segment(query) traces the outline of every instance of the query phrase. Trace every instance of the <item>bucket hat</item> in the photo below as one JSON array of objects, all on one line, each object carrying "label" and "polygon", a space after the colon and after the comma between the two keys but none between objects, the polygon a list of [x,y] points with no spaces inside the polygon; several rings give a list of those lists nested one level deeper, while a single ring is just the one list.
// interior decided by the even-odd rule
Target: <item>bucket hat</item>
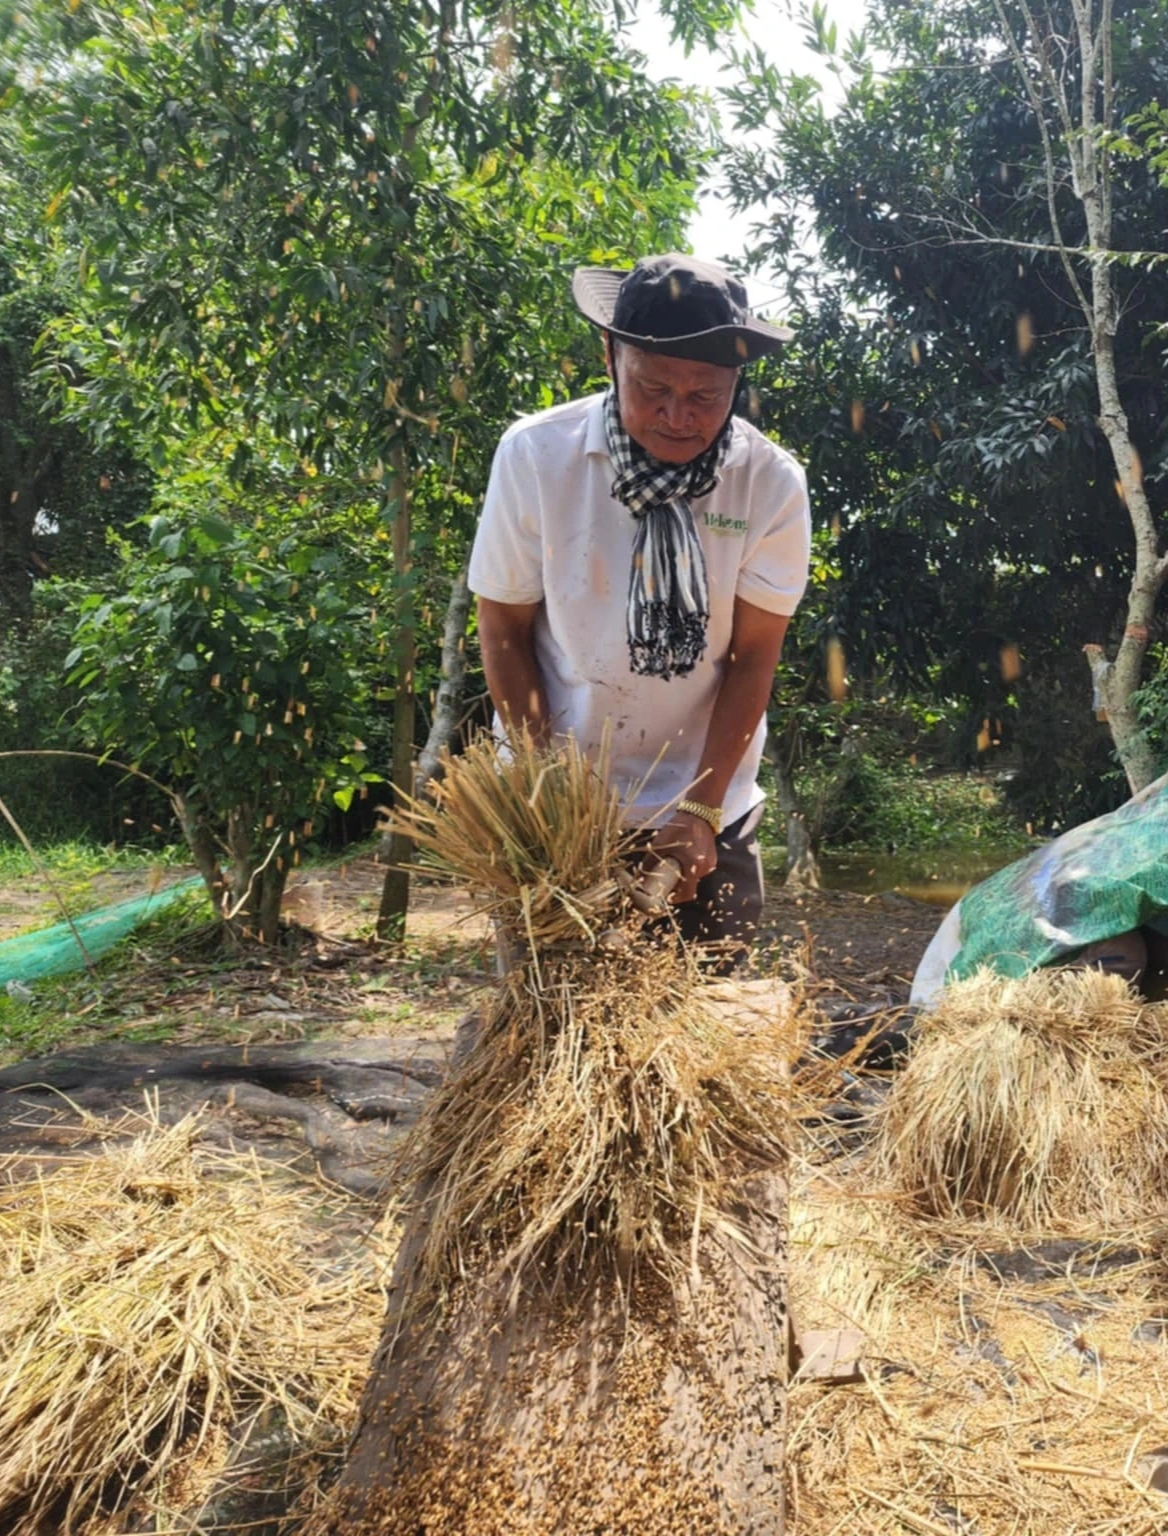
[{"label": "bucket hat", "polygon": [[722,267],[675,252],[643,258],[630,270],[590,267],[577,268],[571,288],[576,306],[589,321],[615,337],[647,351],[735,368],[778,349],[795,334],[785,327],[758,320],[750,314],[744,284]]}]

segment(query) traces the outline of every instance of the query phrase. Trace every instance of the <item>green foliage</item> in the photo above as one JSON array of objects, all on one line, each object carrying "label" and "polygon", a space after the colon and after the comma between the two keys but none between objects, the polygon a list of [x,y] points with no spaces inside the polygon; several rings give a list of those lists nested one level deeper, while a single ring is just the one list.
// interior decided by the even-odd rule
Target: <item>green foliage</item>
[{"label": "green foliage", "polygon": [[1010,721],[1012,752],[1018,766],[1005,785],[1009,805],[1038,832],[1055,833],[1118,807],[1130,795],[1126,777],[1116,763],[1108,725],[1095,719],[1091,712],[1090,680],[1077,650],[1046,658],[1023,678],[1017,689],[1017,707]]},{"label": "green foliage", "polygon": [[[1122,631],[1132,567],[1132,532],[1099,416],[1093,361],[1082,311],[1052,240],[1039,125],[1001,34],[998,8],[984,0],[956,0],[921,9],[889,1],[871,6],[867,37],[842,45],[813,7],[807,19],[819,51],[832,57],[846,92],[838,112],[826,113],[817,86],[757,57],[742,60],[747,78],[732,100],[739,125],[766,132],[730,149],[729,177],[738,201],[760,212],[758,259],[781,269],[799,334],[760,389],[764,423],[807,460],[814,513],[835,531],[838,569],[827,622],[844,647],[851,676],[919,695],[964,700],[970,716],[1019,721],[1023,706],[1041,715],[1040,686],[1065,657],[1078,657],[1078,760],[1059,775],[1064,789],[1099,775],[1083,643],[1115,644]],[[1168,285],[1143,268],[1116,264],[1116,360],[1121,394],[1156,518],[1168,513],[1168,394],[1154,339],[1168,319]],[[1164,94],[1160,9],[1140,0],[1117,7],[1112,34],[1119,114]],[[1157,250],[1168,215],[1168,193],[1142,156],[1119,144],[1113,157],[1115,245],[1129,251]],[[1063,233],[1072,246],[1084,241],[1083,215],[1067,174],[1055,188]],[[1040,17],[1060,39],[1077,35],[1068,8],[1060,2]],[[800,221],[810,203],[819,250],[813,261],[798,250]],[[1034,780],[1044,768],[1041,731],[1027,739]],[[1006,0],[1002,13],[1028,49],[1020,9]],[[1060,168],[1073,148],[1054,124],[1054,152]],[[1024,657],[1023,679],[1001,659],[1006,652]],[[1086,261],[1072,258],[1081,282],[1089,281]]]},{"label": "green foliage", "polygon": [[1153,748],[1161,773],[1168,765],[1168,646],[1161,642],[1150,647],[1148,653],[1149,672],[1136,696],[1139,720]]},{"label": "green foliage", "polygon": [[902,758],[898,760],[860,751],[842,754],[832,772],[813,784],[811,800],[817,803],[823,841],[828,848],[858,847],[889,851],[976,847],[1011,849],[1024,842],[1023,830],[1004,804],[1000,789],[981,776],[933,772]]},{"label": "green foliage", "polygon": [[[619,0],[526,0],[520,5],[342,1],[325,6],[148,0],[132,12],[109,0],[71,10],[35,3],[0,20],[0,87],[14,144],[38,173],[29,207],[77,276],[80,297],[57,317],[41,346],[42,374],[68,415],[102,440],[129,433],[159,474],[209,459],[246,495],[285,508],[268,531],[310,519],[353,546],[373,515],[398,546],[394,561],[383,546],[381,605],[394,613],[392,662],[373,680],[366,734],[383,762],[391,750],[384,701],[396,689],[395,735],[413,738],[413,688],[424,698],[437,679],[437,618],[464,557],[496,441],[515,414],[561,400],[596,368],[596,337],[571,310],[567,277],[578,262],[617,262],[679,243],[711,142],[709,113],[695,95],[651,82],[621,34],[626,12]],[[688,44],[731,24],[738,7],[723,0],[672,0],[663,8]],[[146,685],[124,679],[123,735],[149,745],[150,729],[131,727],[130,706],[147,708]]]},{"label": "green foliage", "polygon": [[160,515],[152,520],[146,552],[127,555],[123,596],[85,598],[72,652],[66,659],[72,684],[85,693],[80,725],[94,743],[108,743],[149,771],[168,774],[185,792],[225,811],[267,788],[263,810],[276,816],[283,830],[318,812],[328,788],[337,804],[347,803],[362,784],[373,780],[355,737],[365,699],[360,678],[352,676],[352,657],[370,637],[370,615],[349,593],[339,553],[287,537],[270,546],[256,530],[243,531],[210,513],[185,524]]},{"label": "green foliage", "polygon": [[[159,457],[192,427],[214,423],[234,434],[234,473],[251,471],[251,426],[261,421],[305,463],[380,485],[395,449],[412,472],[432,461],[474,472],[503,419],[565,389],[560,360],[585,333],[569,316],[564,277],[576,260],[618,258],[667,228],[679,238],[704,140],[693,102],[651,85],[615,35],[606,6],[532,4],[500,13],[494,5],[338,4],[327,6],[211,4],[194,9],[158,0],[133,15],[100,0],[74,20],[38,14],[13,37],[26,64],[12,86],[30,150],[56,181],[49,216],[78,247],[91,307],[58,329],[63,385],[76,412],[135,425]],[[714,22],[727,6],[676,6],[686,28]]]},{"label": "green foliage", "polygon": [[117,845],[96,843],[83,839],[50,842],[37,847],[35,860],[19,843],[8,843],[0,847],[0,882],[11,883],[40,879],[43,870],[55,879],[86,884],[96,876],[111,870],[145,872],[180,864],[189,858],[189,850],[177,843],[156,848],[129,842]]},{"label": "green foliage", "polygon": [[62,260],[40,216],[46,200],[45,169],[25,154],[13,115],[6,111],[0,64],[0,632],[7,634],[30,622],[33,576],[93,574],[109,564],[104,527],[124,525],[144,511],[149,492],[148,477],[119,433],[108,433],[100,445],[91,423],[61,421],[55,413],[54,392],[38,368],[37,352],[43,332],[67,313],[78,292],[75,264]]},{"label": "green foliage", "polygon": [[[179,835],[164,797],[110,767],[63,756],[0,757],[0,796],[35,846],[43,847],[76,839],[110,845],[127,837],[148,843]],[[65,659],[71,649],[78,605],[96,589],[91,581],[51,579],[35,583],[31,593],[31,611],[26,623],[0,631],[0,753],[85,751],[88,745],[72,718],[78,695],[66,680]],[[15,835],[6,822],[0,823],[0,857],[16,850]]]},{"label": "green foliage", "polygon": [[[258,871],[278,915],[278,890],[316,820],[334,804],[344,806],[380,776],[370,770],[359,734],[369,687],[353,659],[379,642],[378,620],[347,572],[344,551],[290,535],[270,540],[262,527],[239,527],[210,510],[186,518],[158,515],[151,521],[146,551],[126,553],[119,596],[85,598],[68,665],[71,684],[81,692],[80,728],[96,746],[162,779],[181,798],[187,837],[217,902],[226,888],[248,913]],[[228,851],[231,873],[222,873],[218,850]]]}]

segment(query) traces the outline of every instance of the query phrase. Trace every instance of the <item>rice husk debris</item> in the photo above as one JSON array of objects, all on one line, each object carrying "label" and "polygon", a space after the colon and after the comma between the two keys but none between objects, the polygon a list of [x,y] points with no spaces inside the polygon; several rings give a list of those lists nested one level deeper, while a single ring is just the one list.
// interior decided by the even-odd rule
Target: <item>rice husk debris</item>
[{"label": "rice husk debris", "polygon": [[1048,1232],[1023,1238],[922,1221],[852,1177],[832,1186],[820,1174],[798,1185],[790,1211],[790,1286],[792,1313],[800,1328],[857,1328],[863,1335],[861,1381],[835,1386],[794,1376],[787,1393],[788,1519],[799,1536],[916,1532],[983,1536],[1159,1536],[1168,1522],[1168,1499],[1148,1487],[1168,1415],[1168,1285],[1162,1225],[1083,1233],[1047,1267],[1036,1261],[1052,1241]]},{"label": "rice husk debris", "polygon": [[299,1487],[312,1482],[339,1453],[380,1328],[391,1245],[374,1238],[358,1258],[328,1252],[320,1213],[344,1203],[336,1191],[304,1185],[253,1158],[199,1147],[197,1115],[168,1127],[149,1116],[133,1116],[104,1132],[133,1139],[109,1142],[98,1155],[67,1157],[32,1178],[24,1159],[0,1162],[0,1528],[12,1536],[41,1536],[47,1530],[96,1536],[145,1518],[162,1531],[210,1496],[228,1466],[237,1433],[251,1420],[280,1425],[290,1475]]},{"label": "rice husk debris", "polygon": [[936,1014],[923,1022],[908,1065],[892,1086],[871,1153],[797,1164],[792,1174],[789,1283],[793,1318],[800,1329],[852,1329],[862,1333],[859,1381],[829,1385],[796,1375],[787,1392],[788,1519],[801,1536],[912,1532],[987,1536],[1160,1536],[1168,1522],[1168,1265],[1168,1184],[1165,1180],[1163,1080],[1168,1007],[1144,1004],[1121,981],[1088,971],[1065,971],[1008,981],[983,975],[950,988]]},{"label": "rice husk debris", "polygon": [[646,941],[625,896],[620,863],[630,847],[617,797],[572,745],[546,752],[515,734],[503,749],[485,738],[448,764],[434,807],[415,804],[397,819],[441,869],[465,882],[505,931],[514,957],[465,1060],[433,1098],[404,1156],[413,1205],[406,1218],[383,1345],[348,1465],[329,1509],[308,1527],[312,1532],[426,1532],[428,1536],[565,1536],[634,1530],[643,1536],[685,1529],[770,1536],[781,1531],[781,1404],[785,1351],[782,1241],[793,1085],[788,1067],[800,1025],[786,998],[763,1010],[730,1007],[668,933]]}]

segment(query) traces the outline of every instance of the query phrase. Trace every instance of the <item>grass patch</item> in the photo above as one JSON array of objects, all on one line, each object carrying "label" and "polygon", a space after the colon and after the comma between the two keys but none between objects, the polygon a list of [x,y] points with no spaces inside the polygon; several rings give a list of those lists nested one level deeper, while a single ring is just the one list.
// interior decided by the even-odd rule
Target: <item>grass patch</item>
[{"label": "grass patch", "polygon": [[35,861],[23,847],[11,842],[0,842],[0,883],[39,877],[42,869],[63,880],[89,880],[110,870],[148,870],[158,867],[179,867],[190,862],[190,852],[182,843],[161,848],[147,848],[134,845],[109,845],[73,840],[37,847]]},{"label": "grass patch", "polygon": [[[0,991],[0,1063],[41,1055],[69,1045],[91,1044],[127,1022],[150,1011],[128,994],[144,980],[154,980],[154,1001],[164,1010],[169,991],[189,991],[190,979],[184,968],[193,951],[205,946],[211,932],[209,903],[204,891],[194,890],[143,923],[92,968],[29,982],[30,998]],[[158,1040],[170,1039],[179,1020],[166,1024],[157,1016],[142,1027],[153,1032],[136,1038]],[[223,969],[239,962],[224,954]],[[128,1030],[118,1029],[120,1038],[134,1038]]]},{"label": "grass patch", "polygon": [[[800,799],[812,831],[824,853],[869,851],[911,853],[941,850],[986,854],[1023,854],[1035,843],[1021,818],[1008,806],[1000,786],[984,776],[970,773],[939,773],[908,761],[886,762],[864,753],[842,760],[830,769],[814,766],[800,778]],[[768,794],[768,807],[760,832],[764,848],[783,849],[786,830],[775,807],[773,794]]]}]

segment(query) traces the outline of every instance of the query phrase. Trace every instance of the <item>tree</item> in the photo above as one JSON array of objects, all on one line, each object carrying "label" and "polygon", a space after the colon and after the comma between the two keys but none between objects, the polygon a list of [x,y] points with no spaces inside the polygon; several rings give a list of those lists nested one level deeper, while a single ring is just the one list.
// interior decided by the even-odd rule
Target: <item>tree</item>
[{"label": "tree", "polygon": [[44,329],[69,306],[71,280],[61,269],[51,241],[37,230],[35,171],[20,155],[15,139],[0,117],[0,633],[27,626],[32,614],[32,582],[51,573],[74,577],[108,564],[102,531],[106,525],[125,525],[142,512],[150,479],[125,442],[115,436],[100,445],[80,425],[58,421],[51,392],[38,375],[36,348]]},{"label": "tree", "polygon": [[[789,281],[806,292],[807,270],[796,254],[796,204],[808,199],[832,276],[810,300],[804,378],[775,403],[788,440],[809,444],[821,510],[838,528],[842,569],[841,633],[858,666],[880,658],[904,683],[908,674],[971,699],[975,719],[1023,696],[1064,652],[1104,639],[1117,645],[1114,668],[1102,673],[1116,747],[1133,784],[1150,771],[1128,701],[1161,573],[1149,538],[1162,511],[1165,394],[1146,341],[1168,312],[1168,292],[1125,253],[1154,249],[1168,201],[1141,158],[1116,154],[1116,128],[1154,92],[1158,66],[1152,10],[1137,4],[1103,12],[1055,6],[1040,25],[1023,3],[1001,9],[974,1],[918,11],[884,7],[872,33],[894,62],[877,74],[863,40],[849,39],[837,61],[850,77],[844,105],[829,119],[807,82],[793,82],[756,57],[737,104],[740,121],[770,127],[774,149],[739,153],[731,177],[740,201],[757,200],[772,214],[759,251],[784,263]],[[820,13],[809,24],[825,52],[839,45]],[[1120,407],[1137,457],[1124,449]],[[1143,542],[1133,553],[1132,516]]]},{"label": "tree", "polygon": [[[680,92],[652,86],[616,34],[621,8],[600,3],[452,4],[218,4],[192,9],[161,0],[131,17],[112,3],[22,24],[23,72],[14,80],[28,140],[56,178],[52,212],[80,247],[94,320],[59,332],[61,361],[86,381],[73,406],[108,420],[132,419],[160,455],[179,424],[209,423],[234,436],[232,470],[244,483],[255,469],[249,442],[257,421],[284,445],[303,475],[376,487],[392,542],[395,625],[394,789],[412,788],[418,575],[416,521],[422,482],[445,481],[473,509],[494,439],[515,410],[549,402],[565,391],[584,333],[566,315],[565,276],[577,260],[619,260],[663,239],[676,244],[704,149],[703,122]],[[693,0],[673,5],[680,31],[692,37],[722,24],[733,8]],[[399,872],[388,880],[381,927],[394,932],[404,913],[406,881]]]},{"label": "tree", "polygon": [[[1070,0],[1073,29],[1069,36],[1049,13],[1037,14],[1025,0],[1011,0],[1013,14],[995,0],[1000,30],[1025,91],[1039,133],[1051,239],[1088,329],[1099,401],[1099,422],[1114,459],[1120,491],[1131,521],[1135,547],[1135,566],[1128,594],[1125,626],[1113,661],[1106,661],[1101,645],[1086,646],[1093,679],[1133,793],[1150,783],[1158,769],[1134,703],[1158,596],[1168,572],[1168,556],[1160,556],[1158,532],[1144,484],[1143,470],[1120,393],[1115,347],[1120,302],[1112,262],[1115,135],[1118,129],[1114,43],[1114,0]],[[1074,236],[1065,232],[1059,196],[1068,181],[1085,227],[1085,244],[1073,245]],[[1084,282],[1076,258],[1085,257],[1087,272]]]},{"label": "tree", "polygon": [[145,551],[126,548],[119,595],[85,599],[67,666],[83,697],[80,724],[98,750],[112,741],[141,768],[166,778],[190,849],[220,917],[233,934],[276,942],[284,883],[317,819],[379,777],[370,771],[359,736],[367,689],[350,664],[362,641],[376,640],[377,626],[342,549],[293,537],[270,539],[261,524],[246,530],[208,510],[193,519],[153,518]]}]

